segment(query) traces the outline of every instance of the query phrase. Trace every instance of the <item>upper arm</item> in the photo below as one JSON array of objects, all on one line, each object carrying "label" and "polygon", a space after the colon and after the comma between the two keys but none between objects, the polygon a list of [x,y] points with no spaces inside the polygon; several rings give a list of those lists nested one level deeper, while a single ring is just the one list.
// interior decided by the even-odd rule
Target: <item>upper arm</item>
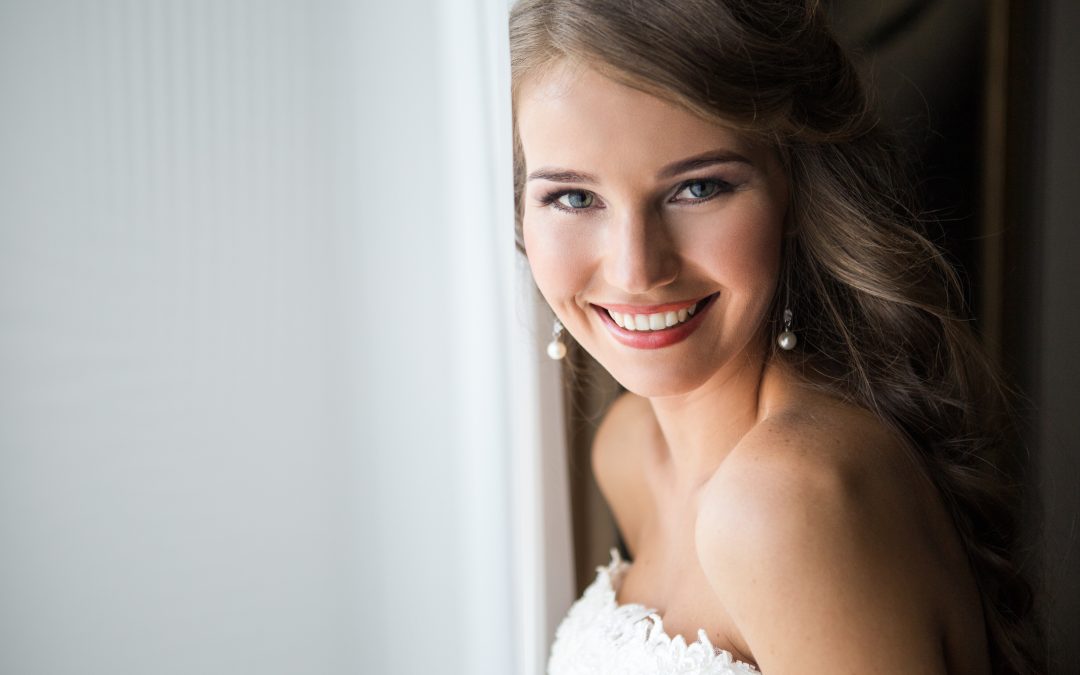
[{"label": "upper arm", "polygon": [[820,456],[788,452],[778,462],[771,459],[742,461],[718,476],[705,493],[695,534],[699,557],[711,585],[762,671],[771,675],[826,673],[944,673],[945,669],[940,627],[936,620],[923,557],[909,527],[896,523],[895,503],[878,495],[864,477],[818,461]]},{"label": "upper arm", "polygon": [[644,516],[644,508],[648,500],[641,497],[648,493],[643,472],[643,455],[645,435],[640,432],[653,416],[651,406],[646,398],[627,392],[618,397],[609,408],[595,434],[591,451],[591,466],[600,491],[609,507],[626,544],[632,555],[636,550],[638,532]]}]

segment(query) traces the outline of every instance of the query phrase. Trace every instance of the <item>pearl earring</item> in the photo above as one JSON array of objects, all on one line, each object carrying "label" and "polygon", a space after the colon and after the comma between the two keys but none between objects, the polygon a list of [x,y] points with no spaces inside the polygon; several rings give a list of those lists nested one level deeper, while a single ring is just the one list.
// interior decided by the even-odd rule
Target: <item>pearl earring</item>
[{"label": "pearl earring", "polygon": [[798,342],[797,337],[791,328],[793,314],[789,307],[784,310],[784,331],[778,337],[777,341],[779,346],[783,349],[787,351],[794,349]]},{"label": "pearl earring", "polygon": [[547,346],[547,355],[554,360],[560,360],[565,357],[567,350],[566,346],[561,340],[561,335],[564,329],[563,325],[557,317],[553,323],[552,339]]}]

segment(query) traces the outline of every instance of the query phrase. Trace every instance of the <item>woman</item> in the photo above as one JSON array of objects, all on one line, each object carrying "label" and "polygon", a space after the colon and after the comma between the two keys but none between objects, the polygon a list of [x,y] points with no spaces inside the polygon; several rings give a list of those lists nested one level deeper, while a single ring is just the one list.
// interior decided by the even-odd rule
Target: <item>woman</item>
[{"label": "woman", "polygon": [[601,422],[592,452],[595,472],[634,561],[608,564],[560,626],[549,663],[550,673],[835,673],[1030,673],[1040,669],[1030,587],[1019,570],[1017,545],[1020,463],[1010,448],[1004,391],[965,321],[957,276],[920,229],[892,143],[877,123],[850,63],[829,34],[817,2],[521,0],[511,18],[518,238],[538,287],[558,318],[551,353],[559,358],[570,335],[627,389]]}]

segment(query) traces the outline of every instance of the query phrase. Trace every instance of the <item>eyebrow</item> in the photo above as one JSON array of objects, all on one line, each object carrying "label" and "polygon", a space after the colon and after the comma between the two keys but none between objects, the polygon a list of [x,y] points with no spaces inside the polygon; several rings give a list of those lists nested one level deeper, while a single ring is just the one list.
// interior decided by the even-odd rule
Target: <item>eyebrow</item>
[{"label": "eyebrow", "polygon": [[[657,178],[670,178],[697,169],[717,164],[730,163],[742,163],[753,167],[752,162],[741,154],[727,150],[708,152],[678,161],[665,166],[657,174]],[[532,172],[527,177],[527,181],[538,179],[559,182],[589,184],[596,184],[600,181],[590,174],[566,169],[544,167]]]},{"label": "eyebrow", "polygon": [[749,159],[738,153],[726,150],[708,152],[669,164],[658,172],[657,177],[662,178],[670,178],[692,170],[716,164],[731,163],[742,163],[749,166],[753,166]]}]

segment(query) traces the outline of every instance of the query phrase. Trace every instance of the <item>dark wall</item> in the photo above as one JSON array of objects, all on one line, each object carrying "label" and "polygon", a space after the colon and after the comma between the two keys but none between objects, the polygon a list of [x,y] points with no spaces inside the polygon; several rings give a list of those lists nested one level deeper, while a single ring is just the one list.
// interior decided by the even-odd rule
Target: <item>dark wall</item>
[{"label": "dark wall", "polygon": [[834,0],[829,6],[836,31],[847,47],[857,52],[888,121],[901,130],[916,160],[924,202],[938,219],[933,232],[967,278],[976,325],[1022,393],[1019,409],[1031,458],[1029,532],[1033,553],[1028,564],[1041,578],[1050,644],[1051,674],[1080,673],[1080,544],[1080,342],[1080,264],[1080,39],[1080,3],[1070,0],[1037,3],[1003,0]]},{"label": "dark wall", "polygon": [[931,236],[943,246],[954,264],[968,280],[968,304],[978,307],[979,280],[983,273],[981,234],[983,201],[982,196],[987,62],[988,4],[980,0],[835,0],[828,6],[835,34],[858,62],[886,123],[899,132],[908,148]]},{"label": "dark wall", "polygon": [[1017,191],[1015,248],[1025,254],[1026,268],[1017,266],[1015,280],[1021,296],[1010,313],[1015,327],[1014,345],[1025,352],[1023,375],[1038,407],[1031,424],[1043,518],[1041,536],[1052,641],[1053,673],[1080,674],[1080,558],[1080,343],[1080,290],[1078,256],[1080,252],[1080,41],[1080,4],[1072,0],[1051,0],[1039,4],[1043,11],[1032,15],[1030,6],[1015,6],[1014,20],[1034,23],[1017,58],[1015,79],[1024,85],[1025,98],[1015,102],[1013,121],[1021,135],[1012,151],[1023,174],[1012,177],[1010,188]]}]

